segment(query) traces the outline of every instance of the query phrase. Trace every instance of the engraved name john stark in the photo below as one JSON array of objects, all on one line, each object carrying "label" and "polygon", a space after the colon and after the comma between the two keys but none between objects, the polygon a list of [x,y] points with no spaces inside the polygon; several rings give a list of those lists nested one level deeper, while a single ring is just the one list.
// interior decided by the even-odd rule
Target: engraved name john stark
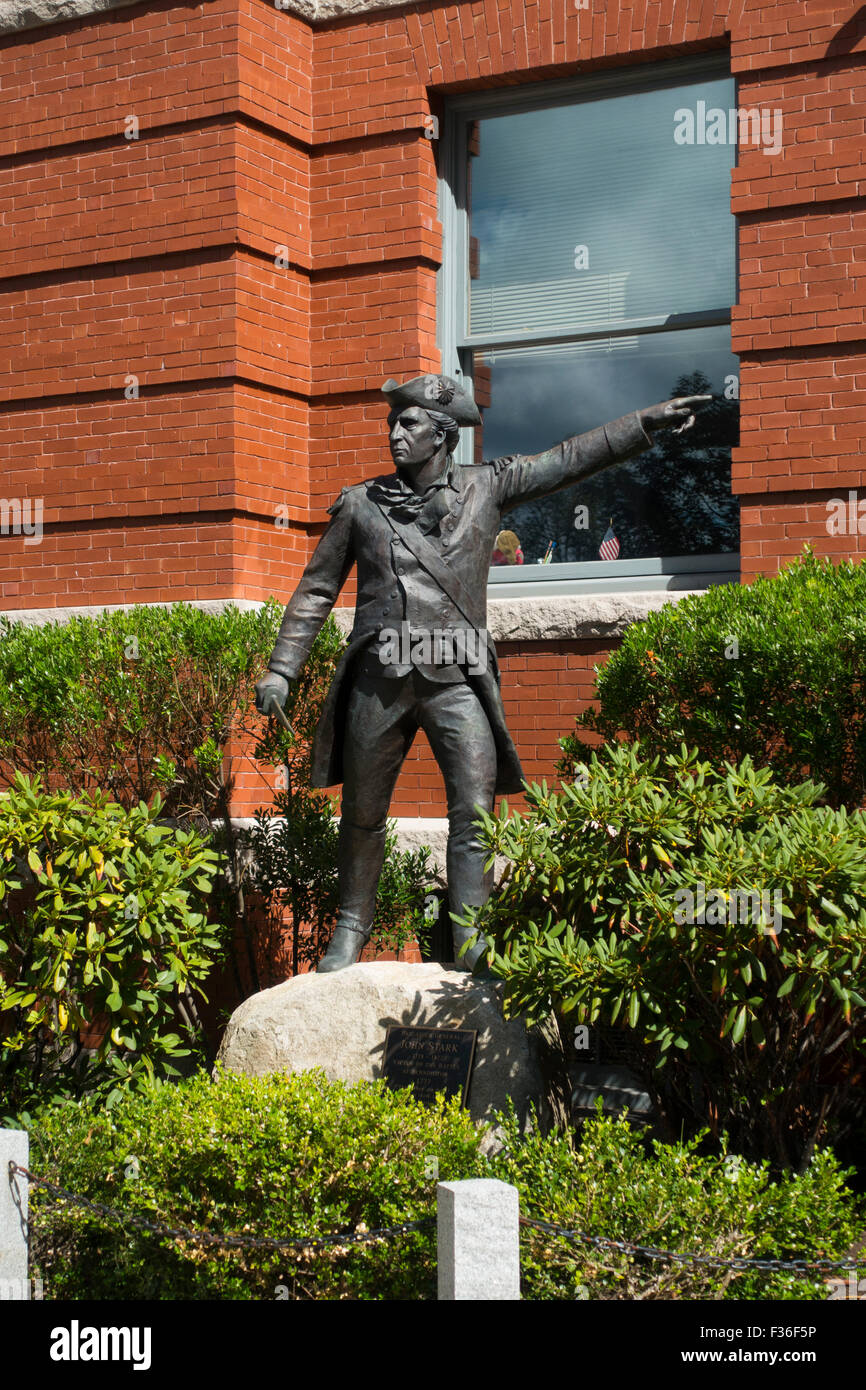
[{"label": "engraved name john stark", "polygon": [[462,1105],[466,1105],[477,1040],[477,1030],[406,1026],[389,1026],[386,1031],[386,1040],[383,1061],[383,1077],[392,1090],[410,1086],[417,1099],[432,1102],[439,1091],[447,1096],[460,1095]]},{"label": "engraved name john stark", "polygon": [[[329,510],[331,520],[287,606],[266,676],[256,686],[256,706],[265,715],[281,709],[353,565],[357,566],[357,600],[353,630],[326,699],[312,749],[312,786],[342,786],[338,860],[340,902],[336,928],[318,972],[340,971],[357,960],[372,928],[377,885],[384,858],[387,813],[398,774],[418,729],[424,730],[445,781],[449,825],[446,867],[452,917],[487,901],[493,882],[473,829],[478,807],[492,812],[495,795],[522,790],[523,773],[505,722],[495,651],[486,630],[487,573],[504,514],[518,505],[575,484],[650,447],[656,430],[691,428],[695,412],[710,396],[682,397],[643,409],[563,442],[535,456],[508,456],[474,465],[458,465],[454,458],[460,428],[482,422],[476,404],[456,380],[430,373],[401,384],[389,379],[382,388],[389,405],[389,444],[395,471],[344,489]],[[454,952],[461,968],[482,970],[488,944],[481,938],[459,957],[475,933],[453,924]],[[450,632],[460,641],[400,645],[384,639],[405,623],[411,633]],[[484,645],[486,661],[458,659]]]}]

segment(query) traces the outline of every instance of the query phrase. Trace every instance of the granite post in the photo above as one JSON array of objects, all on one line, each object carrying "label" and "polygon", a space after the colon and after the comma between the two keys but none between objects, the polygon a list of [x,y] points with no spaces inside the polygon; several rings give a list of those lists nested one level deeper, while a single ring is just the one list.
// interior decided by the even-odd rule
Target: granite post
[{"label": "granite post", "polygon": [[9,1171],[10,1161],[26,1169],[29,1163],[29,1137],[26,1131],[0,1129],[0,1298],[13,1301],[28,1301],[30,1297],[28,1262],[28,1206],[29,1184],[26,1179]]},{"label": "granite post", "polygon": [[519,1194],[515,1187],[495,1179],[471,1179],[437,1184],[438,1264],[438,1300],[443,1301],[503,1301],[520,1299],[519,1219]]}]

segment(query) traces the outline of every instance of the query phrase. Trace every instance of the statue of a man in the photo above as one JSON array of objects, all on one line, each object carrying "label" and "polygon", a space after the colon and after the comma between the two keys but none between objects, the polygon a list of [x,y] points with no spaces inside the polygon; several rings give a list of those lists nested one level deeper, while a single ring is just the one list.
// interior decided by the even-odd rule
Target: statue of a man
[{"label": "statue of a man", "polygon": [[[495,651],[485,628],[488,569],[503,514],[518,505],[572,485],[651,446],[653,432],[666,427],[688,428],[707,395],[681,398],[640,410],[532,456],[509,456],[476,465],[458,466],[453,457],[461,426],[481,423],[474,401],[455,380],[432,373],[401,385],[390,379],[382,387],[389,404],[390,451],[397,471],[344,489],[329,511],[331,519],[287,607],[266,675],[256,687],[256,707],[265,714],[282,705],[352,567],[357,564],[357,600],[354,625],[323,710],[312,751],[312,786],[343,784],[338,858],[340,905],[336,929],[318,972],[340,971],[357,960],[370,933],[385,844],[387,812],[399,771],[419,727],[426,733],[446,784],[449,830],[446,866],[451,916],[487,901],[493,881],[473,828],[478,806],[491,812],[495,795],[522,790],[523,773],[505,723]],[[483,938],[461,957],[462,968],[474,969],[487,951]],[[454,925],[455,956],[474,934]]]}]

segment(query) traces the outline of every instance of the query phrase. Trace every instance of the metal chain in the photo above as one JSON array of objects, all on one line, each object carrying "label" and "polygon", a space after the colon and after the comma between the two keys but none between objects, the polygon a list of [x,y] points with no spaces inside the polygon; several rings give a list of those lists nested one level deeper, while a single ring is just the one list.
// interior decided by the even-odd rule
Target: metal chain
[{"label": "metal chain", "polygon": [[520,1224],[578,1243],[615,1250],[627,1254],[638,1254],[650,1259],[663,1260],[678,1263],[690,1263],[737,1270],[794,1271],[804,1272],[813,1271],[828,1272],[832,1270],[847,1271],[866,1266],[866,1255],[845,1261],[824,1259],[811,1260],[797,1259],[788,1261],[747,1257],[725,1257],[668,1251],[627,1241],[589,1235],[581,1231],[565,1228],[550,1222],[520,1216]]},{"label": "metal chain", "polygon": [[[333,1233],[326,1236],[290,1239],[198,1232],[186,1227],[170,1227],[80,1196],[38,1177],[11,1160],[8,1165],[10,1176],[20,1174],[32,1184],[43,1188],[57,1198],[83,1208],[106,1220],[172,1239],[190,1241],[227,1248],[288,1249],[315,1249],[367,1243],[375,1240],[433,1228],[436,1218],[429,1217],[385,1228],[347,1233]],[[815,1259],[778,1260],[743,1257],[726,1257],[669,1251],[633,1242],[592,1235],[542,1220],[520,1216],[520,1225],[584,1245],[676,1263],[687,1263],[742,1271],[753,1270],[802,1272],[849,1271],[866,1266],[866,1256],[844,1260]]]},{"label": "metal chain", "polygon": [[10,1175],[19,1174],[35,1185],[43,1188],[57,1198],[83,1208],[106,1220],[177,1240],[191,1241],[206,1245],[216,1245],[226,1248],[250,1248],[278,1250],[321,1248],[360,1244],[397,1235],[428,1229],[435,1225],[435,1218],[429,1217],[391,1227],[347,1233],[333,1233],[326,1236],[290,1239],[198,1232],[186,1227],[172,1227],[152,1221],[143,1216],[125,1212],[80,1196],[38,1177],[10,1160],[8,1166]]}]

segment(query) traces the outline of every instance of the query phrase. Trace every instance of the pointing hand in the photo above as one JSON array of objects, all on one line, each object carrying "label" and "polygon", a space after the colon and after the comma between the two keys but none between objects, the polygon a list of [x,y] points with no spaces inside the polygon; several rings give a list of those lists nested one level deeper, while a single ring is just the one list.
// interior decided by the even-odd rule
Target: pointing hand
[{"label": "pointing hand", "polygon": [[640,412],[641,423],[649,433],[659,429],[672,428],[673,433],[681,433],[691,428],[695,421],[695,413],[704,403],[713,400],[712,395],[698,395],[686,397],[676,398],[645,409]]}]

